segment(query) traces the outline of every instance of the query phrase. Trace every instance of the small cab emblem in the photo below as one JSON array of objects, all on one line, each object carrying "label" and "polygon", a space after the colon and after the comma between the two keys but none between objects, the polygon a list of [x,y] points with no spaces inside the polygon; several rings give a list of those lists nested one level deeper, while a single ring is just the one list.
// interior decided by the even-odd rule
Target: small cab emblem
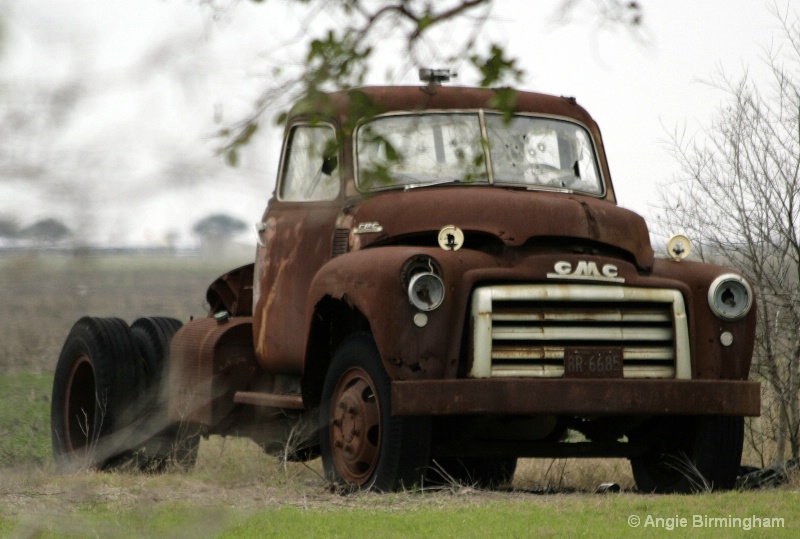
[{"label": "small cab emblem", "polygon": [[440,230],[438,236],[438,243],[442,249],[450,251],[457,251],[463,246],[464,240],[464,234],[461,229],[453,225],[447,225]]},{"label": "small cab emblem", "polygon": [[363,222],[358,224],[357,228],[354,231],[355,234],[364,234],[379,233],[383,231],[382,225],[378,222]]}]

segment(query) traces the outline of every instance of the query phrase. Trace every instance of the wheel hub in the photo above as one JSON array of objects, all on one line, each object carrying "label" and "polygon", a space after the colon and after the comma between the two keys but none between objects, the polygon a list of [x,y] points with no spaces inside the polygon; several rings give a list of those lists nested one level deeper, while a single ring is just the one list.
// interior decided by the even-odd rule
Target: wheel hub
[{"label": "wheel hub", "polygon": [[94,370],[90,358],[84,354],[80,354],[74,361],[70,370],[66,387],[64,407],[65,445],[69,451],[76,453],[84,452],[93,439],[94,435],[95,409],[95,385]]},{"label": "wheel hub", "polygon": [[363,485],[369,480],[377,465],[380,445],[380,405],[376,397],[376,391],[369,376],[363,369],[355,368],[346,372],[339,381],[333,396],[330,423],[330,433],[333,456],[337,469],[344,480],[352,484]]}]

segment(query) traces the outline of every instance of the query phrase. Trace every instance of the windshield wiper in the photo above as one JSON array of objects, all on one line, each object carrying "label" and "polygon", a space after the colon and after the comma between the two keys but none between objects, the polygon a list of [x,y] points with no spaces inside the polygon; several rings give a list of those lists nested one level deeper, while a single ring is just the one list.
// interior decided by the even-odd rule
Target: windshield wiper
[{"label": "windshield wiper", "polygon": [[446,184],[455,184],[462,183],[462,180],[458,179],[446,179],[444,180],[439,180],[434,182],[420,183],[406,185],[403,189],[407,191],[416,188],[434,186]]}]

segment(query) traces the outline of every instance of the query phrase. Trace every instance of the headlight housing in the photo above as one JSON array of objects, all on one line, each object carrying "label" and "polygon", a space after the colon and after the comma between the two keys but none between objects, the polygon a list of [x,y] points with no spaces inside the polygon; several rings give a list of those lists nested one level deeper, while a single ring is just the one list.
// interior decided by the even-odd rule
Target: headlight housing
[{"label": "headlight housing", "polygon": [[436,309],[444,302],[445,292],[445,286],[441,277],[441,270],[437,262],[431,257],[424,255],[419,255],[411,258],[405,263],[402,272],[402,278],[407,288],[407,295],[410,303],[421,312],[428,312]]},{"label": "headlight housing", "polygon": [[712,283],[708,292],[708,302],[713,313],[719,318],[725,321],[734,321],[743,318],[751,309],[753,302],[753,295],[751,287],[745,279],[738,275],[732,274],[725,274],[716,278]]},{"label": "headlight housing", "polygon": [[444,284],[440,277],[433,273],[427,272],[414,274],[411,278],[408,287],[408,298],[412,305],[421,311],[430,311],[434,310],[440,306],[444,300],[445,292]]}]

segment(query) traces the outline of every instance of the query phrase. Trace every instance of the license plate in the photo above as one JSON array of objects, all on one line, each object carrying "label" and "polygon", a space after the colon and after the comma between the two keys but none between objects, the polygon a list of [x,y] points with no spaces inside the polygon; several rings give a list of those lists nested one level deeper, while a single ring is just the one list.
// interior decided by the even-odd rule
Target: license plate
[{"label": "license plate", "polygon": [[608,348],[604,349],[594,348],[565,348],[564,359],[565,377],[586,378],[623,378],[623,371],[622,350],[618,348]]}]

